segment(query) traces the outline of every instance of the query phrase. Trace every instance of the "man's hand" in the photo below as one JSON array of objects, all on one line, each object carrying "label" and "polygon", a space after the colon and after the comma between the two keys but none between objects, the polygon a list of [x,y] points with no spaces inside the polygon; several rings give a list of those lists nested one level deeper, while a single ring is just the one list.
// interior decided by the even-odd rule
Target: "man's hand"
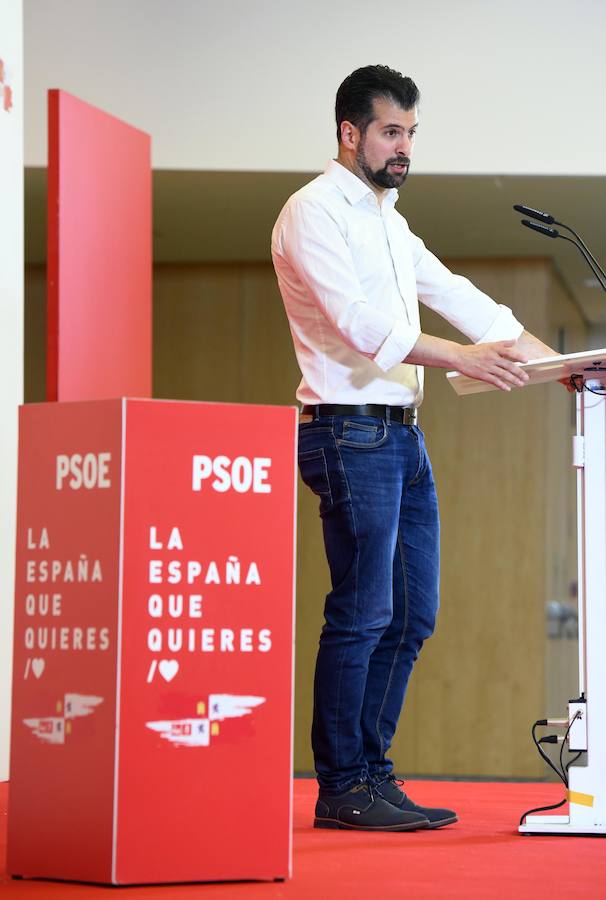
[{"label": "man's hand", "polygon": [[510,391],[512,387],[523,387],[528,381],[530,376],[517,365],[534,359],[558,356],[558,353],[525,330],[518,339],[462,345],[452,341],[424,334],[420,334],[412,350],[403,362],[451,369],[455,369],[468,376],[488,383],[504,391]]},{"label": "man's hand", "polygon": [[515,340],[493,342],[467,345],[459,345],[456,366],[459,371],[469,377],[489,383],[504,391],[510,391],[512,387],[523,387],[530,377],[516,364],[528,362],[528,355],[520,350]]},{"label": "man's hand", "polygon": [[469,377],[487,382],[504,391],[510,391],[512,387],[522,387],[528,380],[528,375],[515,364],[529,361],[527,354],[518,347],[515,340],[510,340],[486,343],[463,345],[437,337],[421,334],[410,353],[403,362],[458,370]]}]

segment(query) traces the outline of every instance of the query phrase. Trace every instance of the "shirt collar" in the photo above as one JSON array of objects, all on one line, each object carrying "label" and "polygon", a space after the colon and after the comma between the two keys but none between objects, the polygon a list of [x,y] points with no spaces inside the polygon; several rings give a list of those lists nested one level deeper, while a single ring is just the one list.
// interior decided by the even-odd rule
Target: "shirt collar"
[{"label": "shirt collar", "polygon": [[[324,174],[330,180],[337,185],[351,205],[355,205],[368,196],[374,197],[374,193],[371,188],[367,185],[356,175],[336,160],[330,159],[326,167]],[[391,188],[385,196],[383,201],[383,205],[393,207],[398,199],[398,192],[395,188]]]}]

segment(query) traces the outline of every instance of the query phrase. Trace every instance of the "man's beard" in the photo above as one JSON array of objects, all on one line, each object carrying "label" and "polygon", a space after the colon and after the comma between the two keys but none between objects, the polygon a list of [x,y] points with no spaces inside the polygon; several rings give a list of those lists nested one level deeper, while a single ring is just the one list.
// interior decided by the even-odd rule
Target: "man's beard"
[{"label": "man's beard", "polygon": [[[391,158],[387,160],[383,168],[377,170],[373,170],[366,161],[363,143],[357,152],[356,159],[357,164],[368,181],[377,187],[384,189],[397,188],[403,185],[409,171],[410,163],[410,159],[405,156]],[[396,173],[390,172],[388,167],[393,164],[398,164],[405,165],[406,169],[400,173]]]}]

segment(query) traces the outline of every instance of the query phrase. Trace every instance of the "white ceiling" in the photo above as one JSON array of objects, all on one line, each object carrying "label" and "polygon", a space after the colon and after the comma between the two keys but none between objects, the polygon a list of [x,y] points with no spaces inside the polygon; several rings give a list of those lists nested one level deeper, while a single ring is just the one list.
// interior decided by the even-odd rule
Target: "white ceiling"
[{"label": "white ceiling", "polygon": [[380,62],[411,75],[421,90],[420,125],[414,154],[417,173],[530,173],[606,175],[606,118],[603,114],[606,3],[602,0],[512,0],[502,3],[485,0],[425,0],[421,3],[395,4],[389,0],[254,0],[172,0],[24,0],[24,70],[25,158],[29,166],[46,165],[46,91],[58,86],[152,135],[153,167],[167,170],[305,172],[323,166],[334,145],[334,99],[338,85],[354,68]]}]

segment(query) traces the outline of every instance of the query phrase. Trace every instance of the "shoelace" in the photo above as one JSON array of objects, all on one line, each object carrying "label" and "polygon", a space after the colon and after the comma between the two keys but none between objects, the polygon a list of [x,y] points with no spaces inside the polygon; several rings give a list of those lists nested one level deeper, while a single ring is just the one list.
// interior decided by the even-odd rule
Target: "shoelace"
[{"label": "shoelace", "polygon": [[376,783],[376,787],[379,787],[386,782],[390,782],[398,786],[404,794],[403,788],[405,781],[401,779],[396,778],[393,774],[390,773]]},{"label": "shoelace", "polygon": [[402,789],[405,783],[404,779],[399,779],[392,774],[389,774],[385,779],[397,785],[398,787]]},{"label": "shoelace", "polygon": [[405,781],[397,778],[391,774],[387,774],[381,781],[374,783],[369,779],[365,780],[361,780],[361,784],[365,785],[369,793],[371,802],[374,802],[376,798],[375,790],[382,784],[388,781],[394,783],[402,790]]},{"label": "shoelace", "polygon": [[372,804],[375,800],[375,793],[374,786],[370,779],[360,779],[358,790],[362,787],[366,787],[368,791],[370,798]]}]

